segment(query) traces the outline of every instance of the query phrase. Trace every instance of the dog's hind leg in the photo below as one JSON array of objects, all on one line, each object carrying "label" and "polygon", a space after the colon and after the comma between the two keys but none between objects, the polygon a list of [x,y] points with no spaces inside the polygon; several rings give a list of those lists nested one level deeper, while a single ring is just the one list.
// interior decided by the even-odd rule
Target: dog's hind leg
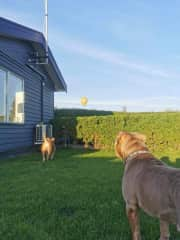
[{"label": "dog's hind leg", "polygon": [[169,224],[165,221],[161,219],[160,220],[160,240],[169,240],[170,235],[169,230]]},{"label": "dog's hind leg", "polygon": [[50,158],[52,161],[54,159],[55,151],[56,151],[56,147],[54,147],[53,151]]},{"label": "dog's hind leg", "polygon": [[138,210],[137,208],[127,208],[126,210],[128,219],[129,221],[132,233],[132,240],[141,240],[140,229],[139,223]]},{"label": "dog's hind leg", "polygon": [[50,157],[50,160],[53,160],[54,158],[54,156],[55,152],[53,152]]},{"label": "dog's hind leg", "polygon": [[177,211],[177,221],[176,228],[177,226],[177,231],[180,232],[180,208],[179,208],[175,211]]},{"label": "dog's hind leg", "polygon": [[45,162],[46,158],[46,153],[44,151],[42,154],[42,161]]},{"label": "dog's hind leg", "polygon": [[47,153],[47,160],[50,160],[50,153]]}]

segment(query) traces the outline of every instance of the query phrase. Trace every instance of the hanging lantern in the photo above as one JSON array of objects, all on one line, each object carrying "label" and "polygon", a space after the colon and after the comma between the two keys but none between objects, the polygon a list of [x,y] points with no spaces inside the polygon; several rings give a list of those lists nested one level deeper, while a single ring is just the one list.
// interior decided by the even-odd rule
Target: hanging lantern
[{"label": "hanging lantern", "polygon": [[86,106],[88,102],[88,98],[86,97],[82,97],[80,103],[81,101],[81,105]]}]

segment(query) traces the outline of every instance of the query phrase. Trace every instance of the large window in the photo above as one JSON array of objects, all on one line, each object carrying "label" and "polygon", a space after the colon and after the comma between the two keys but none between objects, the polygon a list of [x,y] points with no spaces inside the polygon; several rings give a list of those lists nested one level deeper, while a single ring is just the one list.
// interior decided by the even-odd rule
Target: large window
[{"label": "large window", "polygon": [[11,72],[7,71],[3,69],[0,69],[0,122],[11,123],[24,123],[24,81],[19,77]]}]

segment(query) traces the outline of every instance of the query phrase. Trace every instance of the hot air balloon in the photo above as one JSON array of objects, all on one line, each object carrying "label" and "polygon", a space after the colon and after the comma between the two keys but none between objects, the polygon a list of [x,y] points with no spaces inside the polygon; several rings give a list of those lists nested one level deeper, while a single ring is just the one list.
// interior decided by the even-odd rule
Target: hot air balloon
[{"label": "hot air balloon", "polygon": [[81,101],[81,105],[86,106],[88,102],[88,98],[84,96],[83,98],[82,96],[80,103]]}]

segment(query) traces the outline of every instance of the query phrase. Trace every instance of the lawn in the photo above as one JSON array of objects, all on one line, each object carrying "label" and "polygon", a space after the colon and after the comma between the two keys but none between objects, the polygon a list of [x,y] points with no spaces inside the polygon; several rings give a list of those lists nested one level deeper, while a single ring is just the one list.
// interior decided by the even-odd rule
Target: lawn
[{"label": "lawn", "polygon": [[[115,158],[114,153],[102,151],[96,151],[73,149],[61,149],[57,152],[55,160],[47,162],[43,164],[39,153],[34,153],[25,155],[10,159],[0,161],[0,187],[1,191],[0,198],[0,205],[1,209],[0,216],[0,239],[5,240],[91,240],[126,240],[130,239],[130,233],[128,223],[125,214],[124,202],[121,193],[121,180],[123,172],[123,165],[121,161]],[[158,239],[159,233],[159,222],[141,212],[141,230],[144,240],[154,240]],[[180,152],[157,154],[170,164],[180,168]],[[180,239],[180,234],[177,233],[175,227],[171,226],[171,240]],[[169,162],[170,155],[173,162]]]}]

